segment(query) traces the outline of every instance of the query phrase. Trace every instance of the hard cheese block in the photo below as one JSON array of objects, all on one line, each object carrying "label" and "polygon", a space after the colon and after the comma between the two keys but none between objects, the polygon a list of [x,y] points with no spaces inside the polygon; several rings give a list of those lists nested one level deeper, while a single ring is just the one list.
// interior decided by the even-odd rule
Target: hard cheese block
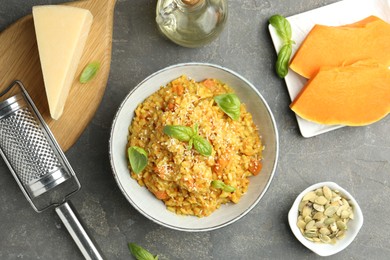
[{"label": "hard cheese block", "polygon": [[33,17],[37,40],[39,54],[44,81],[51,117],[56,120],[62,115],[68,94],[75,76],[76,71],[88,36],[93,19],[93,17],[89,10],[69,6],[53,5],[47,5],[45,6],[37,6],[33,7]]}]

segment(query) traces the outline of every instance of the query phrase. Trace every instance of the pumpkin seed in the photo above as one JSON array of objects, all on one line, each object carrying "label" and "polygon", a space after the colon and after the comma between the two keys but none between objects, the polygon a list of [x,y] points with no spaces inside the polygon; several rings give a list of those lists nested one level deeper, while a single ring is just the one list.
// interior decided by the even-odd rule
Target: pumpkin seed
[{"label": "pumpkin seed", "polygon": [[323,205],[315,204],[313,204],[313,208],[319,212],[324,212],[325,209]]},{"label": "pumpkin seed", "polygon": [[306,224],[305,228],[306,230],[310,230],[310,229],[314,228],[315,222],[316,221],[312,220]]},{"label": "pumpkin seed", "polygon": [[336,236],[338,239],[341,239],[345,237],[345,232],[346,231],[342,230],[341,231],[340,230]]},{"label": "pumpkin seed", "polygon": [[341,216],[341,212],[348,208],[348,205],[344,204],[345,205],[341,205],[337,210],[336,214],[339,216]]},{"label": "pumpkin seed", "polygon": [[306,201],[301,201],[298,207],[299,212],[302,212],[303,207],[306,205]]},{"label": "pumpkin seed", "polygon": [[310,241],[315,242],[331,244],[335,244],[340,239],[344,238],[348,222],[354,218],[353,209],[348,200],[342,196],[338,190],[332,190],[326,186],[309,192],[303,196],[298,208],[299,214],[297,221],[297,225],[304,237]]},{"label": "pumpkin seed", "polygon": [[343,219],[345,219],[349,217],[350,215],[350,211],[348,210],[344,210],[341,212],[341,216],[339,216]]},{"label": "pumpkin seed", "polygon": [[316,212],[313,217],[313,219],[318,220],[322,219],[324,216],[325,215],[321,212]]},{"label": "pumpkin seed", "polygon": [[302,211],[302,215],[305,219],[305,217],[311,215],[311,210],[308,206],[304,206],[304,207]]},{"label": "pumpkin seed", "polygon": [[315,228],[311,228],[313,229],[305,230],[305,231],[304,235],[311,238],[316,237],[317,237],[318,233],[317,235],[317,229]]},{"label": "pumpkin seed", "polygon": [[326,225],[330,225],[335,222],[335,219],[330,217],[326,219],[325,218],[324,223]]},{"label": "pumpkin seed", "polygon": [[349,202],[344,198],[342,198],[342,200],[343,204],[348,206],[349,207],[350,207]]},{"label": "pumpkin seed", "polygon": [[319,237],[320,240],[325,243],[330,243],[331,242],[331,238],[329,236],[325,235],[322,235],[322,233]]},{"label": "pumpkin seed", "polygon": [[337,224],[334,222],[331,224],[330,225],[330,230],[334,233],[336,233],[338,230]]},{"label": "pumpkin seed", "polygon": [[316,193],[312,191],[310,192],[305,195],[304,196],[302,200],[303,201],[309,201],[314,202],[314,201],[317,197]]},{"label": "pumpkin seed", "polygon": [[314,202],[317,204],[322,205],[324,205],[328,203],[328,202],[327,198],[323,196],[320,196],[316,198]]},{"label": "pumpkin seed", "polygon": [[323,193],[326,199],[331,200],[332,198],[332,193],[331,189],[327,186],[324,186],[323,189]]},{"label": "pumpkin seed", "polygon": [[319,232],[324,235],[329,235],[331,233],[328,228],[322,227],[324,228],[320,228]]},{"label": "pumpkin seed", "polygon": [[334,193],[334,195],[331,200],[333,202],[342,200],[341,199],[341,197]]},{"label": "pumpkin seed", "polygon": [[336,224],[338,228],[338,229],[342,230],[346,230],[347,229],[347,225],[342,221],[337,221]]},{"label": "pumpkin seed", "polygon": [[331,206],[327,208],[324,212],[325,215],[330,217],[334,215],[336,213],[337,209],[336,207],[332,206]]},{"label": "pumpkin seed", "polygon": [[317,222],[316,221],[315,226],[320,229],[326,227],[326,225],[322,222]]},{"label": "pumpkin seed", "polygon": [[306,222],[303,221],[303,220],[299,220],[297,221],[297,225],[300,229],[304,229],[306,226]]},{"label": "pumpkin seed", "polygon": [[306,216],[304,219],[305,224],[306,223],[309,223],[311,220],[312,222],[312,220],[311,216]]},{"label": "pumpkin seed", "polygon": [[322,188],[319,188],[315,190],[315,194],[318,196],[323,196],[323,193]]}]

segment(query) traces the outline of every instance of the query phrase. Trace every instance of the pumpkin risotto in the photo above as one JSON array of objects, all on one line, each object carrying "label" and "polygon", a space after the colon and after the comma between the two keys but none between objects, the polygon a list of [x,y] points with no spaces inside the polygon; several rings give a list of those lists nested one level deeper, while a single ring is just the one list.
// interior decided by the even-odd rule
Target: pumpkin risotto
[{"label": "pumpkin risotto", "polygon": [[[238,203],[241,197],[247,190],[250,176],[257,175],[261,171],[263,146],[257,129],[250,113],[246,111],[245,105],[240,103],[238,108],[239,116],[234,120],[222,108],[215,97],[223,94],[234,93],[230,87],[215,79],[206,79],[200,83],[182,76],[162,87],[137,107],[133,121],[129,128],[128,147],[137,147],[142,148],[147,156],[147,163],[144,169],[137,173],[131,170],[131,177],[138,181],[139,185],[144,186],[166,205],[167,209],[178,214],[189,215],[194,215],[199,217],[208,216],[222,204],[230,202]],[[166,126],[182,126],[188,129],[194,129],[192,133],[212,146],[211,156],[198,151],[195,142],[172,137],[165,132]]]}]

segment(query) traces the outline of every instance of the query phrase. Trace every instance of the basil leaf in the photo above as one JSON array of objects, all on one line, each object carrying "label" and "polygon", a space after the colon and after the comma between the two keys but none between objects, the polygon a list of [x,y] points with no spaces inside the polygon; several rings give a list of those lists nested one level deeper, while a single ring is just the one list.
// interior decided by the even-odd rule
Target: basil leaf
[{"label": "basil leaf", "polygon": [[188,149],[192,149],[193,145],[193,140],[195,139],[191,138],[189,141],[189,144]]},{"label": "basil leaf", "polygon": [[194,135],[198,135],[199,127],[197,123],[195,123],[195,125],[193,129],[194,133]]},{"label": "basil leaf", "polygon": [[134,243],[128,243],[128,246],[131,253],[137,260],[158,260],[158,256],[154,257],[152,254],[142,247]]},{"label": "basil leaf", "polygon": [[211,182],[211,186],[218,189],[223,189],[224,185],[225,185],[224,182],[223,182],[219,180],[214,180]]},{"label": "basil leaf", "polygon": [[278,54],[277,61],[275,67],[277,73],[280,78],[284,78],[287,75],[288,71],[290,57],[292,53],[292,48],[291,44],[285,44],[281,49]]},{"label": "basil leaf", "polygon": [[285,43],[289,43],[290,40],[292,36],[291,26],[287,19],[282,16],[278,14],[277,14],[275,15],[274,15],[269,18],[269,22],[275,29],[278,35],[284,42]]},{"label": "basil leaf", "polygon": [[135,146],[132,146],[128,148],[128,156],[131,168],[137,174],[141,172],[147,166],[148,160],[148,156],[147,152],[143,149],[139,147]]},{"label": "basil leaf", "polygon": [[238,120],[240,116],[240,106],[241,104],[239,99],[236,94],[230,93],[226,94],[222,94],[214,97],[214,99],[217,104],[224,112],[226,114],[231,118],[234,120]]},{"label": "basil leaf", "polygon": [[210,156],[212,152],[212,147],[208,140],[198,135],[197,135],[192,138],[192,139],[194,147],[200,154],[206,156]]},{"label": "basil leaf", "polygon": [[276,14],[269,18],[269,22],[275,29],[279,37],[283,40],[283,44],[282,48],[278,51],[278,57],[275,65],[275,69],[279,77],[283,78],[287,75],[288,71],[289,62],[292,52],[292,44],[295,44],[295,42],[291,40],[292,35],[291,26],[287,19],[280,15]]},{"label": "basil leaf", "polygon": [[205,156],[210,156],[212,152],[212,147],[210,143],[205,139],[202,137],[198,135],[198,124],[195,124],[194,128],[186,127],[187,126],[173,125],[168,125],[164,127],[163,132],[169,136],[179,140],[180,141],[188,141],[189,143],[188,149],[192,149],[192,146],[201,154]]},{"label": "basil leaf", "polygon": [[219,180],[214,180],[211,182],[211,186],[218,189],[221,189],[226,192],[233,192],[235,191],[235,187],[228,185],[226,185],[223,181]]},{"label": "basil leaf", "polygon": [[89,81],[93,78],[94,78],[98,71],[100,67],[100,63],[98,62],[92,62],[87,65],[82,72],[80,77],[79,82],[83,84],[88,82]]},{"label": "basil leaf", "polygon": [[193,129],[189,127],[177,125],[166,125],[163,130],[163,132],[169,136],[179,140],[180,141],[189,141],[192,137],[195,134]]}]

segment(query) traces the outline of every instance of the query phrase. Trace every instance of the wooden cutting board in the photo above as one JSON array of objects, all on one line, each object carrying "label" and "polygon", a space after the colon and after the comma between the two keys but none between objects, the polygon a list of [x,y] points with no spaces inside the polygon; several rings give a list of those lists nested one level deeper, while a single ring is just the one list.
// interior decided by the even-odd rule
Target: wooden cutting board
[{"label": "wooden cutting board", "polygon": [[[85,0],[65,4],[90,10],[94,18],[82,57],[64,109],[64,113],[59,120],[53,120],[50,116],[40,63],[32,14],[20,19],[0,33],[0,92],[15,80],[20,80],[24,85],[46,122],[50,128],[63,151],[67,150],[75,143],[94,115],[102,99],[106,87],[110,69],[112,43],[113,17],[116,0]],[[100,62],[100,69],[94,79],[85,84],[80,84],[78,81],[80,75],[85,66],[94,60]]]}]

